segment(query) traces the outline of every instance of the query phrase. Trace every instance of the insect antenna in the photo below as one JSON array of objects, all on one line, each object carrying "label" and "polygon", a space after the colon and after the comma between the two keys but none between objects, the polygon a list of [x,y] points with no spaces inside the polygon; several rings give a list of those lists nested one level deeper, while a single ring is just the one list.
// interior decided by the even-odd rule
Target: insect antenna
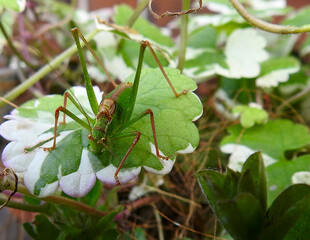
[{"label": "insect antenna", "polygon": [[79,30],[78,33],[78,34],[80,38],[81,38],[85,45],[92,54],[96,60],[97,62],[100,66],[107,76],[110,82],[111,82],[115,89],[118,86],[113,79],[107,70],[104,66],[102,62],[94,51],[89,44],[85,38],[80,32]]}]

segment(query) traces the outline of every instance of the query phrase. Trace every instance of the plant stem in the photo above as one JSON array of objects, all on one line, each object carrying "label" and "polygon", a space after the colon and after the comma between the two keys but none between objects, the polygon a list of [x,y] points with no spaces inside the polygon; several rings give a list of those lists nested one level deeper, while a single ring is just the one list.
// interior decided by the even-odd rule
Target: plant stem
[{"label": "plant stem", "polygon": [[[46,210],[47,206],[47,204],[42,205],[28,204],[18,202],[14,201],[11,201],[5,206],[8,207],[21,210],[32,212],[44,212]],[[0,204],[4,204],[6,202],[7,198],[5,197],[0,197]]]},{"label": "plant stem", "polygon": [[283,26],[275,24],[272,24],[265,21],[261,20],[250,14],[238,0],[229,0],[233,6],[246,21],[253,26],[261,29],[265,31],[281,34],[295,34],[305,32],[309,32],[310,30],[310,24],[301,27],[287,26]]},{"label": "plant stem", "polygon": [[[184,14],[186,15],[182,15],[181,21],[180,38],[181,36],[180,47],[179,59],[177,68],[182,72],[184,68],[186,54],[187,42],[187,38],[188,20],[188,14]],[[190,7],[190,0],[183,0],[183,10],[189,9]]]},{"label": "plant stem", "polygon": [[[75,44],[56,57],[49,63],[47,64],[36,72],[35,74],[31,76],[22,83],[12,90],[5,95],[4,98],[9,101],[13,100],[24,92],[30,87],[37,82],[43,77],[57,67],[66,59],[72,55],[77,52],[77,48]],[[96,29],[89,34],[84,38],[86,38],[88,42],[89,41],[97,34],[99,30]],[[0,107],[4,106],[5,102],[4,101],[0,101]],[[83,42],[81,42],[81,46],[85,46]]]},{"label": "plant stem", "polygon": [[128,28],[129,27],[133,27],[132,26],[136,20],[140,15],[142,12],[147,6],[150,0],[142,0],[135,9],[133,14],[131,16],[127,23]]},{"label": "plant stem", "polygon": [[[29,193],[25,186],[19,183],[17,192],[21,193],[21,194],[33,197],[47,202],[61,205],[80,211],[92,216],[101,217],[106,215],[106,213],[95,209],[87,205],[82,203],[75,200],[74,200],[60,196],[56,196],[56,195],[44,198],[39,198]],[[10,185],[5,188],[7,189],[0,189],[3,190],[14,190],[14,184],[10,184]],[[22,210],[24,210],[28,211],[29,210],[25,208]],[[32,206],[30,205],[30,207],[34,207]],[[6,205],[9,206],[11,205]]]}]

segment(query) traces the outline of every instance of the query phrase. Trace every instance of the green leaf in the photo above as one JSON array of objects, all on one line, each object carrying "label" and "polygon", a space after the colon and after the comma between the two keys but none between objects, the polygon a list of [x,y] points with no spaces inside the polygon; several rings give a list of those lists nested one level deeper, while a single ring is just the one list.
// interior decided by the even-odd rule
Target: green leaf
[{"label": "green leaf", "polygon": [[238,192],[245,192],[252,193],[253,196],[257,199],[258,199],[263,209],[266,210],[267,206],[267,181],[265,168],[262,156],[259,152],[252,154],[244,164],[242,169]]},{"label": "green leaf", "polygon": [[52,223],[50,221],[46,216],[42,215],[39,215],[35,216],[35,221],[34,223],[36,227],[36,231],[37,233],[38,239],[42,239],[51,240],[57,239],[58,235],[60,234],[60,230]]},{"label": "green leaf", "polygon": [[310,155],[305,155],[300,157],[299,157],[290,161],[280,161],[269,166],[266,169],[267,174],[268,178],[269,191],[268,200],[268,205],[270,205],[279,194],[292,184],[292,177],[296,172],[303,171],[310,171]]},{"label": "green leaf", "polygon": [[[116,169],[131,145],[134,137],[118,138],[111,138],[107,143],[106,150],[100,155],[96,155],[88,150],[89,141],[88,132],[67,116],[67,123],[58,127],[58,134],[56,148],[51,151],[43,151],[43,147],[51,147],[52,143],[54,120],[54,111],[58,106],[63,104],[59,95],[52,95],[25,104],[13,112],[12,120],[6,122],[0,126],[1,135],[13,141],[4,150],[3,161],[5,165],[10,166],[18,172],[24,172],[24,181],[29,191],[34,194],[41,197],[53,194],[59,186],[67,194],[74,197],[78,197],[86,195],[94,185],[97,179],[110,184],[115,184],[114,174]],[[199,118],[202,113],[202,106],[198,97],[190,91],[186,94],[176,98],[159,69],[144,69],[142,73],[132,119],[150,108],[154,113],[156,133],[159,150],[166,156],[171,156],[168,161],[156,157],[153,133],[149,116],[144,117],[124,130],[125,133],[140,131],[141,135],[140,139],[128,156],[119,174],[120,181],[124,183],[129,181],[138,175],[142,168],[157,174],[167,174],[171,169],[175,161],[176,153],[190,153],[199,145],[199,133],[193,121]],[[196,90],[196,83],[175,69],[166,68],[166,72],[177,92],[187,89]],[[84,111],[94,118],[84,88],[75,87],[71,90],[83,107]],[[84,116],[68,100],[68,109],[85,121]],[[96,98],[100,101],[102,94],[95,87]],[[130,75],[126,81],[133,82],[134,75]],[[53,103],[54,98],[57,103]]]},{"label": "green leaf", "polygon": [[303,213],[310,208],[310,186],[301,184],[297,184],[292,186],[288,188],[278,196],[271,206],[267,213],[264,232],[259,239],[270,239],[279,240],[283,239],[288,232],[294,225]]},{"label": "green leaf", "polygon": [[198,82],[202,80],[205,80],[205,78],[210,77],[216,74],[223,75],[227,72],[229,71],[227,63],[226,63],[224,54],[214,49],[204,49],[196,54],[195,56],[187,60],[185,64],[185,68],[184,71],[185,71],[187,75],[194,77]]},{"label": "green leaf", "polygon": [[250,128],[254,126],[256,124],[254,123],[261,124],[262,124],[266,122],[268,118],[268,113],[264,110],[258,107],[254,106],[239,105],[239,106],[234,107],[232,111],[234,114],[238,113],[241,115],[241,119],[240,121],[241,125],[245,128]]},{"label": "green leaf", "polygon": [[91,206],[95,206],[98,201],[100,198],[102,193],[103,185],[100,181],[97,180],[94,186],[90,192],[86,195],[83,198],[83,199],[87,204]]},{"label": "green leaf", "polygon": [[293,14],[283,21],[281,24],[285,25],[289,25],[297,27],[299,27],[304,25],[308,25],[310,21],[310,6],[305,6],[299,10],[294,14]]},{"label": "green leaf", "polygon": [[[223,184],[225,180],[225,176],[222,174],[218,172],[211,170],[203,170],[205,171],[200,171],[197,175],[199,182],[201,188],[206,198],[210,204],[214,209],[218,208],[216,204],[218,199],[225,199],[226,197],[226,192],[221,188],[223,188]],[[235,183],[231,183],[234,184],[235,186]]]},{"label": "green leaf", "polygon": [[236,239],[247,239],[251,240],[258,239],[258,234],[262,231],[263,227],[264,211],[258,200],[252,195],[245,193],[241,193],[231,200],[223,201],[217,203],[220,210],[217,215],[220,221],[231,236]]},{"label": "green leaf", "polygon": [[289,79],[289,75],[298,72],[300,69],[300,64],[298,60],[296,58],[292,57],[277,57],[279,58],[274,58],[261,63],[261,72],[259,78],[256,79],[256,85],[260,87],[274,87],[278,85],[279,83],[288,81]]},{"label": "green leaf", "polygon": [[41,200],[37,199],[38,198],[33,198],[29,196],[24,195],[24,199],[26,203],[30,204],[34,204],[37,205],[41,204]]},{"label": "green leaf", "polygon": [[214,28],[209,26],[205,26],[198,28],[191,32],[188,39],[188,47],[196,48],[200,48],[205,49],[211,48],[211,49],[216,47],[216,32]]},{"label": "green leaf", "polygon": [[32,238],[36,240],[39,240],[38,235],[37,235],[34,227],[33,224],[32,224],[28,222],[27,222],[23,224],[23,227],[27,234]]},{"label": "green leaf", "polygon": [[228,65],[230,70],[226,77],[235,78],[242,78],[240,77],[248,78],[252,78],[257,76],[260,72],[260,65],[259,63],[268,59],[268,52],[264,49],[266,45],[266,39],[258,34],[254,29],[249,28],[247,29],[238,29],[233,32],[232,33],[227,40],[226,46],[224,51],[226,56],[226,61]]},{"label": "green leaf", "polygon": [[[248,147],[254,151],[261,151],[275,159],[280,160],[285,160],[285,151],[292,150],[296,150],[301,148],[307,145],[310,141],[310,137],[309,132],[307,127],[301,124],[296,124],[289,120],[281,119],[267,121],[266,125],[257,125],[244,131],[241,125],[235,125],[228,128],[229,134],[231,134],[227,136],[221,141],[221,145],[222,149],[226,144],[236,144],[243,145]],[[245,133],[241,134],[242,130]]]},{"label": "green leaf", "polygon": [[266,209],[267,196],[266,185],[266,177],[264,164],[260,153],[255,153],[249,157],[244,166],[241,173],[236,173],[229,169],[228,169],[226,174],[221,174],[215,171],[209,170],[202,171],[198,173],[198,180],[201,188],[214,212],[229,234],[235,238],[240,239],[257,239],[263,228],[263,220]]},{"label": "green leaf", "polygon": [[303,213],[298,219],[295,224],[286,235],[284,239],[285,240],[297,239],[302,240],[308,240],[308,239],[310,235],[310,225],[304,223],[309,223],[310,221],[310,209],[309,207],[307,211],[306,209]]},{"label": "green leaf", "polygon": [[[265,49],[266,43],[265,38],[259,35],[255,30],[249,28],[247,29],[237,29],[230,34],[226,42],[224,53],[213,48],[207,47],[196,49],[190,56],[185,65],[185,72],[190,76],[194,77],[199,80],[199,79],[209,77],[216,74],[231,78],[252,78],[257,76],[260,71],[260,62],[264,61],[268,58],[268,54]],[[206,29],[212,34],[211,39],[215,38],[214,34],[210,30],[211,28]],[[213,44],[205,44],[213,47],[215,40],[213,40]],[[207,33],[202,32],[199,36]]]},{"label": "green leaf", "polygon": [[100,219],[95,226],[93,231],[97,237],[100,237],[100,239],[116,239],[119,234],[116,224],[114,221],[115,216],[124,208],[120,207],[119,208],[108,214]]}]

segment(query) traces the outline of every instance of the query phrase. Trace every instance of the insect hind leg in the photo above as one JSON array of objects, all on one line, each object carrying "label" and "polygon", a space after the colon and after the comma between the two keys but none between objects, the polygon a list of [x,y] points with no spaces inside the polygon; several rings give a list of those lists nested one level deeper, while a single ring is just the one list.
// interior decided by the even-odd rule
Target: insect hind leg
[{"label": "insect hind leg", "polygon": [[161,71],[168,84],[176,97],[178,97],[182,95],[186,95],[187,93],[190,89],[185,89],[178,93],[175,89],[166,73],[155,52],[149,41],[143,40],[141,43],[141,45],[147,46],[155,60]]}]

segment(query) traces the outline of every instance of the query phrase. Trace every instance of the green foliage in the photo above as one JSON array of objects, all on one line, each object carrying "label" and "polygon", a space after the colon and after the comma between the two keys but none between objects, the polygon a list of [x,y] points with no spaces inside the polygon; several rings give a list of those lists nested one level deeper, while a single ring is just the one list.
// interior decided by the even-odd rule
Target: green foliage
[{"label": "green foliage", "polygon": [[289,150],[297,150],[301,148],[306,146],[310,142],[310,138],[309,131],[307,127],[301,124],[294,124],[292,121],[284,119],[278,119],[274,120],[269,120],[266,124],[262,125],[257,125],[251,128],[245,130],[241,136],[240,134],[243,130],[241,125],[234,125],[228,128],[229,135],[222,139],[221,146],[230,143],[237,143],[240,145],[244,145],[256,151],[261,151],[266,154],[277,160],[286,160],[285,152]]},{"label": "green foliage", "polygon": [[[140,173],[140,167],[144,167],[159,173],[164,174],[174,162],[176,152],[184,150],[191,151],[198,146],[199,136],[196,126],[192,121],[201,115],[202,109],[200,100],[190,91],[185,95],[176,98],[170,88],[159,69],[144,69],[142,73],[135,106],[132,118],[136,117],[148,108],[152,109],[154,114],[159,148],[164,155],[171,156],[169,161],[163,161],[155,156],[150,143],[155,144],[150,120],[147,116],[126,128],[126,132],[141,131],[141,138],[129,155],[120,173],[137,168],[133,175]],[[34,155],[33,160],[37,159],[40,163],[32,162],[33,166],[41,166],[38,172],[38,167],[29,167],[25,174],[26,185],[33,194],[43,197],[51,194],[56,190],[59,182],[65,192],[72,196],[83,196],[90,190],[94,183],[95,175],[104,182],[113,183],[115,170],[111,169],[107,174],[104,169],[112,166],[116,169],[134,139],[129,137],[113,139],[108,143],[108,150],[97,156],[88,150],[88,131],[75,122],[68,118],[67,124],[59,127],[58,130],[60,135],[57,139],[57,148],[47,153],[33,143],[31,147],[27,144],[24,148],[28,149],[27,154],[22,149],[21,154],[26,157]],[[36,142],[43,147],[50,147],[52,142],[49,136],[53,136],[54,110],[62,104],[62,97],[58,95],[44,97],[35,101],[27,102],[17,110],[16,114],[28,122],[26,131],[32,127],[37,129],[32,137],[42,139]],[[178,70],[165,68],[166,72],[177,92],[187,89],[196,89],[196,85],[193,80],[181,74]],[[69,90],[78,98],[86,113],[92,115],[85,92],[79,88]],[[84,117],[69,100],[67,107],[74,114],[83,119]],[[125,79],[129,82],[133,82],[134,74]],[[75,178],[76,185],[72,185],[71,177]],[[100,102],[101,95],[97,90],[96,94]],[[61,168],[61,175],[58,174]],[[186,108],[186,113],[182,110]],[[107,176],[110,176],[106,181]]]},{"label": "green foliage", "polygon": [[284,161],[280,161],[273,164],[267,167],[266,169],[268,177],[269,185],[269,198],[268,203],[269,201],[269,206],[274,200],[285,188],[289,187],[292,183],[292,177],[296,172],[303,171],[310,171],[310,165],[309,167],[310,159],[310,155],[307,154],[296,158],[289,161],[288,160]]},{"label": "green foliage", "polygon": [[240,120],[240,124],[245,128],[249,128],[254,126],[256,124],[254,123],[261,124],[262,124],[266,122],[268,118],[268,115],[266,111],[255,106],[251,107],[251,106],[240,105],[238,106],[237,106],[232,109],[232,113],[241,115]]},{"label": "green foliage", "polygon": [[82,239],[94,239],[98,240],[101,239],[117,239],[119,235],[114,219],[116,215],[122,210],[122,208],[118,208],[101,218],[97,218],[89,216],[79,213],[76,211],[64,208],[55,207],[50,209],[50,213],[48,217],[42,214],[35,217],[35,221],[31,224],[32,223],[25,223],[24,228],[29,235],[34,239],[39,240],[48,239],[46,240]]},{"label": "green foliage", "polygon": [[[310,199],[310,187],[302,184],[293,185],[282,192],[274,201],[267,211],[267,181],[264,163],[261,154],[258,152],[250,156],[244,165],[241,173],[227,169],[227,173],[223,174],[212,170],[205,170],[198,173],[198,181],[205,196],[219,220],[231,236],[235,239],[283,239],[300,219],[304,212],[310,209],[309,201]],[[299,232],[300,236],[305,233]],[[305,232],[305,229],[300,230]]]}]

